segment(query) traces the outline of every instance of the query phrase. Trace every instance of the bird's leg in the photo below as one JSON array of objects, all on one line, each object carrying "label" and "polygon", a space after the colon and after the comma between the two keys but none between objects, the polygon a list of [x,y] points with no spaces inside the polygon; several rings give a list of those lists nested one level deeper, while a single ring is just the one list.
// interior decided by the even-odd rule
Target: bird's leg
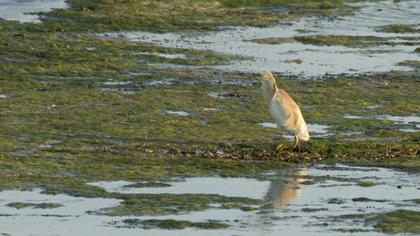
[{"label": "bird's leg", "polygon": [[293,149],[294,151],[297,146],[299,151],[300,151],[299,138],[298,140],[297,136],[295,136],[295,143],[292,149]]},{"label": "bird's leg", "polygon": [[281,151],[283,150],[284,145],[281,143],[276,146],[276,150],[280,152]]}]

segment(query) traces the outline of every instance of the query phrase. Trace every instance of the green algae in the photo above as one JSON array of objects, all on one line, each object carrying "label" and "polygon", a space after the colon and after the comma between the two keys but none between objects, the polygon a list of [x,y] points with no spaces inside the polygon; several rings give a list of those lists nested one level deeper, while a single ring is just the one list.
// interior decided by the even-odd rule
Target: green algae
[{"label": "green algae", "polygon": [[398,65],[404,66],[408,66],[413,68],[417,70],[420,70],[420,60],[407,60],[402,62],[401,61]]},{"label": "green algae", "polygon": [[[292,38],[283,37],[275,38],[277,37],[269,38],[263,38],[251,40],[251,41],[262,44],[279,44],[299,42],[301,43],[308,44],[324,46],[331,46],[335,45],[356,48],[363,48],[384,45],[389,45],[393,46],[400,45],[419,45],[417,38],[413,37],[390,37],[364,36],[358,36],[336,35],[303,35],[301,36],[296,36]],[[394,41],[398,39],[400,41]]]},{"label": "green algae", "polygon": [[381,214],[376,217],[377,222],[376,227],[384,232],[389,233],[414,233],[412,234],[420,233],[420,226],[418,223],[420,220],[420,212],[416,211],[404,210],[398,210],[390,212]]},{"label": "green algae", "polygon": [[372,230],[363,229],[359,228],[355,228],[357,229],[334,229],[334,231],[342,233],[358,233],[367,232],[371,232]]},{"label": "green algae", "polygon": [[349,47],[363,47],[370,46],[378,41],[379,37],[369,36],[350,36],[330,35],[313,35],[309,36],[298,36],[294,39],[305,44],[322,45],[339,45]]},{"label": "green algae", "polygon": [[[149,156],[178,157],[192,156],[219,159],[263,160],[270,159],[301,161],[325,159],[380,158],[401,155],[416,156],[415,133],[399,132],[400,125],[384,120],[373,119],[351,120],[343,118],[346,114],[357,115],[374,115],[379,113],[399,115],[415,115],[419,109],[415,88],[419,80],[418,75],[404,74],[333,78],[322,81],[297,81],[293,78],[281,78],[279,82],[304,108],[304,116],[309,123],[328,124],[333,132],[331,139],[313,137],[310,143],[304,144],[300,153],[286,151],[278,153],[272,148],[276,142],[289,142],[276,136],[276,131],[261,127],[257,124],[270,119],[258,90],[257,75],[238,73],[224,73],[220,84],[210,84],[217,71],[202,69],[193,72],[181,69],[156,69],[150,65],[157,63],[208,65],[228,62],[236,58],[205,51],[165,48],[118,39],[97,38],[90,35],[77,33],[59,33],[29,31],[26,25],[1,20],[2,56],[0,79],[2,83],[0,90],[9,96],[1,100],[2,110],[2,133],[0,143],[3,153],[13,156],[32,156],[57,155],[56,160],[81,154],[87,156],[99,153],[108,153],[125,156]],[[189,117],[165,116],[165,110],[181,110],[191,113]],[[164,81],[173,78],[175,84],[164,87],[147,85],[147,81]],[[158,53],[187,55],[189,59],[177,59],[161,57]],[[225,79],[248,83],[252,86],[222,85]],[[94,8],[95,3],[91,6],[81,0],[79,8]],[[220,99],[211,97],[212,93],[229,94]],[[363,132],[349,137],[339,132]],[[378,140],[367,143],[363,140],[366,136]],[[235,172],[221,173],[225,176],[237,176]],[[204,111],[207,107],[216,108],[215,112]],[[377,109],[366,108],[375,105],[383,106]],[[394,137],[386,143],[382,142],[386,137]],[[50,164],[53,169],[57,167],[53,160]],[[372,95],[371,90],[377,90],[378,94]],[[404,144],[395,140],[406,140]],[[122,85],[111,85],[115,82]],[[103,85],[110,81],[110,85]]]},{"label": "green algae", "polygon": [[296,59],[292,60],[287,60],[283,62],[290,64],[291,63],[302,64],[303,62],[303,60],[301,59]]},{"label": "green algae", "polygon": [[65,193],[72,196],[95,197],[119,197],[119,195],[106,192],[103,188],[85,184],[89,182],[100,180],[121,180],[119,179],[132,180],[138,179],[145,180],[155,180],[164,179],[173,176],[181,176],[185,177],[192,176],[220,175],[225,176],[254,176],[260,172],[274,168],[281,168],[285,166],[284,163],[278,162],[262,163],[248,163],[219,160],[218,161],[193,158],[179,158],[175,159],[165,158],[155,158],[116,156],[111,154],[95,153],[97,154],[81,155],[80,153],[76,155],[56,156],[58,155],[27,157],[23,158],[17,157],[3,157],[1,160],[1,168],[2,178],[0,182],[0,189],[31,189],[35,187],[40,187],[44,189],[43,193],[52,194]]},{"label": "green algae", "polygon": [[[109,0],[88,1],[84,0],[69,0],[70,8],[62,9],[57,9],[51,12],[40,14],[42,22],[52,31],[101,31],[142,30],[163,32],[185,30],[213,30],[220,26],[237,25],[266,26],[287,19],[295,18],[304,15],[324,14],[329,15],[338,15],[347,14],[354,9],[345,3],[354,1],[337,0],[321,1],[312,0],[308,1],[298,0],[263,1],[249,1],[227,0],[210,1],[204,0],[189,1],[185,0],[165,1],[155,1],[147,0],[122,2]],[[28,28],[35,30],[44,30],[36,25],[30,24]],[[278,8],[285,9],[284,11],[276,12]]]},{"label": "green algae", "polygon": [[353,161],[349,162],[350,164],[364,166],[373,166],[389,168],[394,168],[410,170],[416,170],[420,169],[420,159],[416,153],[417,157],[407,157],[402,155],[397,158],[385,159],[386,160],[376,161],[371,161],[363,160]]},{"label": "green algae", "polygon": [[156,182],[153,181],[149,182],[142,182],[126,185],[125,184],[124,188],[146,188],[151,187],[155,188],[158,187],[158,188],[165,187],[170,187],[171,185],[166,183],[160,182]]},{"label": "green algae", "polygon": [[150,220],[127,219],[126,219],[121,222],[127,227],[140,227],[146,229],[158,228],[161,229],[172,229],[170,230],[179,229],[191,228],[206,229],[222,229],[227,228],[230,226],[227,224],[216,221],[195,222],[178,220],[169,219],[165,220],[150,219]]},{"label": "green algae", "polygon": [[393,24],[391,25],[387,25],[378,27],[378,28],[375,30],[379,32],[392,33],[416,33],[420,32],[420,28],[418,26],[414,25],[397,24]]},{"label": "green algae", "polygon": [[345,203],[344,199],[334,198],[332,198],[328,200],[328,204],[340,204],[338,205],[343,204]]},{"label": "green algae", "polygon": [[[262,200],[236,197],[226,197],[218,195],[194,194],[124,194],[107,192],[102,188],[87,184],[89,182],[101,180],[160,180],[174,176],[232,175],[231,174],[246,176],[257,176],[257,173],[273,168],[272,163],[237,163],[229,161],[215,161],[192,158],[169,159],[165,158],[145,158],[117,157],[111,155],[97,154],[99,155],[67,158],[53,167],[40,156],[31,160],[26,159],[21,165],[15,165],[13,171],[18,171],[19,175],[13,174],[4,178],[0,182],[0,189],[19,189],[24,190],[38,187],[42,189],[44,194],[65,194],[78,197],[122,199],[120,205],[114,207],[102,209],[94,212],[88,212],[92,214],[101,214],[113,216],[136,215],[150,215],[173,214],[210,209],[212,204],[228,205],[232,208],[240,209],[247,206],[260,204]],[[3,160],[1,167],[6,168],[10,166]],[[39,168],[37,163],[44,166]],[[17,163],[12,159],[10,163]],[[54,160],[58,160],[55,156]]]},{"label": "green algae", "polygon": [[[37,84],[28,78],[41,78],[48,81],[45,77],[49,77],[55,82],[78,83],[91,87],[91,80],[115,75],[119,80],[127,80],[124,72],[144,70],[148,64],[161,63],[167,63],[189,65],[206,65],[223,64],[241,57],[219,54],[206,50],[183,49],[165,48],[143,43],[135,43],[122,39],[107,39],[85,34],[73,33],[64,34],[23,31],[20,27],[6,21],[0,21],[0,25],[4,26],[4,30],[0,31],[0,37],[3,42],[0,46],[2,53],[0,67],[3,75],[19,77],[21,86],[25,86],[37,88],[47,86],[43,84]],[[167,58],[158,55],[163,54],[184,54],[189,59],[179,58]],[[62,77],[58,80],[50,77]],[[79,77],[78,81],[73,77]]]},{"label": "green algae", "polygon": [[310,213],[322,211],[328,211],[328,209],[326,208],[302,208],[302,212]]},{"label": "green algae", "polygon": [[293,38],[285,38],[277,37],[274,37],[270,38],[264,38],[254,39],[250,41],[253,42],[263,44],[273,44],[271,45],[279,44],[290,43],[294,43],[297,41]]},{"label": "green algae", "polygon": [[387,200],[383,200],[371,199],[363,197],[356,197],[358,198],[353,198],[352,201],[355,202],[387,202]]},{"label": "green algae", "polygon": [[372,181],[360,181],[356,184],[359,186],[364,187],[371,187],[376,186],[376,183]]},{"label": "green algae", "polygon": [[62,204],[56,203],[36,203],[18,202],[12,202],[10,203],[9,203],[5,206],[16,208],[16,209],[29,208],[29,207],[39,209],[48,209],[57,208],[63,206]]},{"label": "green algae", "polygon": [[415,202],[413,203],[420,205],[420,199],[413,199],[415,200],[411,200],[411,202]]},{"label": "green algae", "polygon": [[33,206],[34,205],[30,203],[20,202],[11,202],[13,203],[8,203],[7,206],[10,207],[14,208],[19,209],[25,208]]},{"label": "green algae", "polygon": [[125,200],[119,205],[114,207],[101,209],[95,212],[90,213],[112,216],[118,216],[133,215],[137,216],[148,215],[164,215],[186,213],[193,211],[202,211],[211,208],[210,204],[228,204],[234,208],[240,208],[247,205],[254,205],[261,204],[262,200],[239,197],[227,197],[219,195],[205,194],[136,194],[132,195],[123,195],[119,197]]},{"label": "green algae", "polygon": [[[99,38],[88,33],[92,31],[129,30],[171,31],[190,29],[208,30],[221,25],[263,25],[294,16],[273,14],[267,7],[295,7],[303,1],[272,2],[278,5],[249,5],[245,2],[224,1],[222,5],[216,2],[198,1],[187,4],[183,1],[127,1],[127,6],[114,1],[71,1],[72,8],[53,11],[42,15],[43,23],[37,25],[0,20],[0,92],[8,96],[0,99],[0,190],[13,189],[29,190],[38,187],[48,194],[66,193],[72,196],[117,198],[122,200],[121,206],[101,210],[91,214],[124,215],[167,214],[209,209],[210,204],[217,203],[223,208],[235,208],[246,211],[255,209],[249,205],[259,204],[259,200],[208,195],[126,195],[111,193],[86,183],[101,180],[160,181],[173,176],[190,176],[217,175],[225,177],[258,176],[259,172],[290,166],[286,162],[304,163],[322,160],[329,161],[371,159],[370,164],[419,168],[417,133],[398,132],[400,126],[388,121],[375,119],[351,120],[343,118],[347,114],[373,116],[377,114],[412,115],[420,110],[417,90],[420,78],[417,74],[395,73],[356,77],[344,76],[317,81],[300,81],[290,77],[278,79],[279,85],[287,90],[301,106],[307,122],[330,125],[331,136],[327,138],[315,137],[308,143],[303,144],[301,152],[286,150],[279,152],[273,147],[279,142],[288,143],[286,139],[277,137],[277,131],[261,127],[258,123],[271,120],[259,92],[258,74],[228,73],[207,69],[186,70],[182,69],[160,69],[152,66],[157,63],[200,66],[220,64],[244,58],[228,55],[221,55],[210,51],[159,47],[154,45],[128,41],[123,38]],[[302,11],[343,8],[342,1],[306,1]],[[163,81],[174,78],[174,83],[168,86],[149,86],[147,81]],[[359,131],[364,133],[347,141],[340,131]],[[165,114],[167,110],[187,111],[192,115],[185,117]],[[228,80],[244,82],[250,86],[224,85]],[[183,54],[185,58],[167,58],[159,54]],[[378,139],[370,142],[358,139],[366,136]],[[212,98],[211,93],[223,93],[227,96]],[[174,14],[160,14],[175,6]],[[217,108],[214,112],[205,111],[204,108]],[[355,44],[358,40],[351,39],[347,44]],[[157,11],[144,11],[152,6]],[[367,107],[381,105],[376,110]],[[221,83],[212,83],[216,77]]]}]

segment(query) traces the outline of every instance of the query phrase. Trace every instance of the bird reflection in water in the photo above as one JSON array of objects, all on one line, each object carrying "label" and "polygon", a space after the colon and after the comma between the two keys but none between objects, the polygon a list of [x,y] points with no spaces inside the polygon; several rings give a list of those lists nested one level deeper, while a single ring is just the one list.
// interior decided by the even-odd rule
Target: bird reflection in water
[{"label": "bird reflection in water", "polygon": [[272,229],[274,219],[276,221],[281,220],[279,217],[278,211],[282,209],[287,209],[287,205],[293,202],[299,195],[301,191],[299,184],[305,181],[303,177],[307,176],[308,172],[307,167],[302,167],[304,168],[286,170],[276,179],[271,181],[270,185],[265,196],[266,205],[260,209],[260,213],[258,215],[258,219],[256,222],[256,227],[260,229],[260,235],[266,235],[268,232],[269,236]]},{"label": "bird reflection in water", "polygon": [[288,173],[285,174],[284,178],[280,178],[272,181],[265,197],[265,200],[271,204],[272,208],[282,208],[293,201],[293,200],[297,198],[300,193],[301,189],[299,188],[299,184],[305,180],[301,177],[307,176],[308,172],[307,168],[305,167],[300,169],[292,170]]}]

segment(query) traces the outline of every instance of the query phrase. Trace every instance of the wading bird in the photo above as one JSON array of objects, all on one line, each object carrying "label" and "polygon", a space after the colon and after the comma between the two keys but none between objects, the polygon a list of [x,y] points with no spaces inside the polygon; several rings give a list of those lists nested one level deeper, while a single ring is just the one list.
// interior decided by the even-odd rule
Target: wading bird
[{"label": "wading bird", "polygon": [[[272,73],[268,72],[262,72],[261,75],[262,84],[261,87],[262,92],[265,103],[268,105],[270,113],[272,117],[276,123],[278,128],[282,128],[290,132],[294,132],[295,138],[295,142],[293,148],[294,150],[296,147],[300,148],[299,144],[299,140],[308,141],[310,137],[308,131],[307,126],[301,113],[300,109],[293,99],[289,96],[287,92],[277,87],[276,81]],[[284,144],[280,144],[277,146],[277,150],[281,150]]]}]

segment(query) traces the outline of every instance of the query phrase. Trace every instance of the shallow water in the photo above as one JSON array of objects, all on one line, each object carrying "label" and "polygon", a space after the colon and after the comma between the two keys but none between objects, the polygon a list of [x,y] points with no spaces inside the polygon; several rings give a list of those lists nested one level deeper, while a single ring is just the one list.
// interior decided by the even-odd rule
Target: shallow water
[{"label": "shallow water", "polygon": [[140,194],[149,193],[158,194],[162,193],[175,194],[216,194],[231,197],[245,197],[257,199],[261,199],[264,198],[264,192],[269,186],[270,182],[266,181],[259,181],[254,179],[238,178],[225,178],[221,181],[220,177],[199,177],[195,178],[189,178],[176,180],[164,183],[171,185],[167,187],[147,187],[139,188],[127,187],[128,185],[133,184],[133,182],[123,181],[101,182],[89,183],[92,185],[101,187],[110,192],[118,192],[126,194]]},{"label": "shallow water", "polygon": [[[325,137],[330,135],[332,134],[328,132],[328,130],[331,126],[326,125],[314,124],[307,124],[307,127],[310,133],[310,136],[315,137]],[[276,129],[278,128],[276,124],[271,122],[263,122],[258,124],[261,126],[267,128],[271,128]],[[290,134],[284,133],[283,136],[289,138],[294,138]]]},{"label": "shallow water", "polygon": [[[409,201],[420,197],[420,175],[416,173],[409,173],[390,169],[358,167],[341,165],[317,165],[309,168],[303,167],[276,170],[259,174],[258,179],[248,178],[199,177],[193,178],[174,178],[164,182],[166,187],[129,187],[133,182],[126,181],[96,182],[89,184],[101,187],[110,192],[119,192],[123,194],[144,193],[156,194],[163,193],[181,194],[186,193],[220,194],[227,196],[237,196],[263,199],[265,207],[253,206],[257,208],[252,211],[244,211],[237,209],[221,209],[216,203],[206,210],[174,215],[112,217],[85,213],[118,205],[121,200],[111,199],[71,197],[61,194],[53,195],[42,194],[40,188],[33,191],[0,191],[0,233],[15,235],[102,235],[129,234],[168,235],[276,235],[280,233],[291,235],[348,235],[336,229],[362,229],[368,232],[358,232],[353,235],[383,235],[378,232],[360,216],[355,219],[345,219],[339,216],[350,214],[374,214],[399,209],[418,210],[419,206]],[[191,229],[171,230],[128,228],[122,221],[126,219],[165,219],[188,220],[194,222],[217,220],[230,225],[228,229],[208,230]],[[46,203],[62,203],[62,207],[51,209],[24,208],[19,210],[5,205],[11,202]],[[377,184],[371,187],[358,186],[358,181],[371,181]],[[357,201],[364,198],[368,201]]]},{"label": "shallow water", "polygon": [[[391,24],[417,24],[420,17],[420,5],[417,0],[407,0],[395,5],[392,1],[376,1],[357,4],[363,8],[354,15],[333,18],[323,17],[305,17],[296,22],[265,28],[243,27],[230,27],[218,32],[200,33],[167,33],[163,34],[143,32],[134,32],[102,34],[102,36],[118,37],[122,35],[133,41],[149,42],[168,47],[179,48],[209,49],[220,53],[240,55],[252,58],[254,60],[239,60],[226,65],[212,66],[217,68],[229,71],[258,72],[266,70],[305,77],[322,76],[328,74],[383,72],[394,70],[410,70],[410,68],[396,65],[405,60],[419,60],[420,56],[413,52],[416,46],[388,46],[384,45],[365,48],[350,48],[342,46],[319,46],[292,42],[275,45],[261,44],[249,41],[255,39],[278,37],[286,38],[304,35],[318,35],[376,36],[385,37],[392,41],[399,41],[390,37],[400,37],[404,36],[419,37],[420,33],[401,34],[376,32],[375,27]],[[297,59],[303,60],[302,64],[292,63],[290,62]],[[176,66],[171,64],[165,66]]]},{"label": "shallow water", "polygon": [[172,54],[162,53],[139,53],[142,55],[147,55],[156,56],[169,59],[188,59],[188,56],[184,54],[176,53]]},{"label": "shallow water", "polygon": [[377,115],[372,117],[368,117],[351,115],[345,115],[344,118],[349,119],[375,119],[392,121],[398,128],[398,130],[405,132],[420,132],[420,117],[416,116],[417,115],[405,116],[381,115]]},{"label": "shallow water", "polygon": [[176,111],[166,110],[165,113],[169,115],[174,115],[186,117],[184,116],[190,116],[190,113],[183,111]]},{"label": "shallow water", "polygon": [[7,20],[11,20],[23,22],[39,22],[38,14],[31,14],[31,13],[52,11],[52,9],[63,8],[68,7],[64,0],[2,0],[0,3],[0,17]]}]

